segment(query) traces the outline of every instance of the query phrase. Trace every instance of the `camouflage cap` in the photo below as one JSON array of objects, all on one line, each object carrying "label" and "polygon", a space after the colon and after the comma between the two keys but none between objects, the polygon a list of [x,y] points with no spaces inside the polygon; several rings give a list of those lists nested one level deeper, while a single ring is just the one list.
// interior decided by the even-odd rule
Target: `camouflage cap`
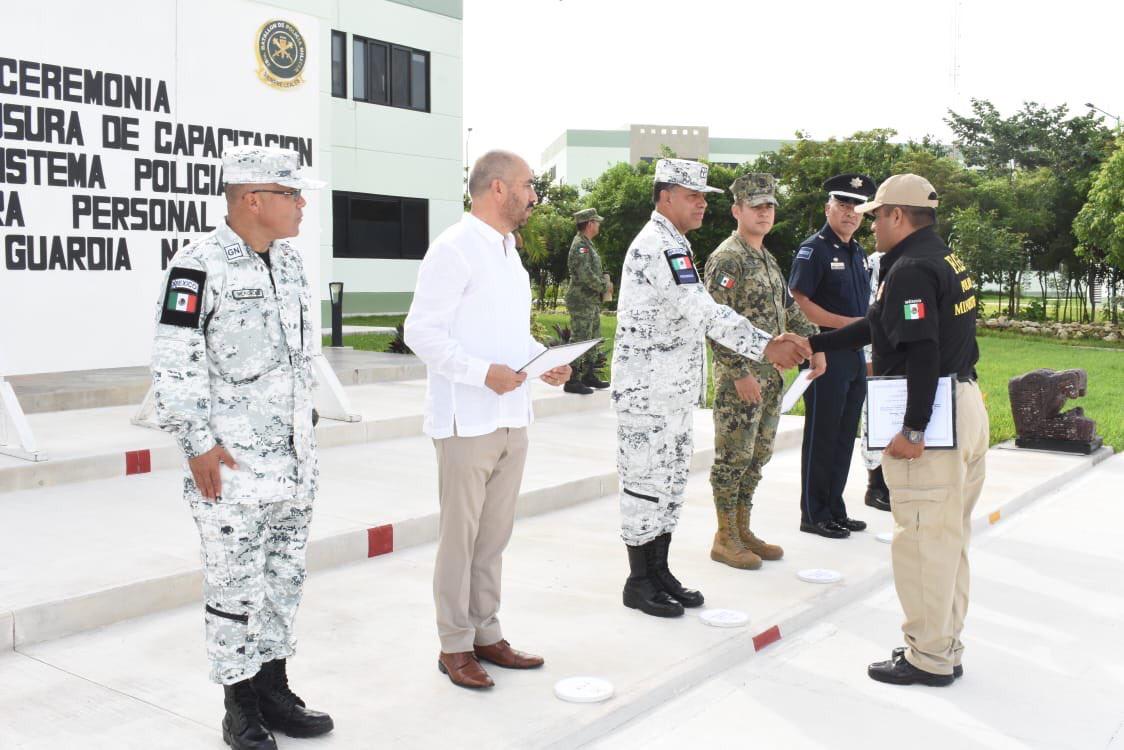
[{"label": "camouflage cap", "polygon": [[700,192],[721,193],[721,189],[707,186],[708,166],[699,162],[680,159],[659,159],[656,164],[654,182],[680,185],[688,189]]},{"label": "camouflage cap", "polygon": [[735,200],[743,202],[752,207],[766,203],[778,204],[775,195],[777,183],[775,177],[768,173],[749,173],[736,179],[731,186],[730,190]]},{"label": "camouflage cap", "polygon": [[575,222],[579,224],[590,221],[595,221],[602,222],[604,219],[597,212],[596,208],[591,207],[574,212],[573,217]]},{"label": "camouflage cap", "polygon": [[267,184],[274,183],[297,189],[319,189],[326,185],[325,181],[307,178],[300,174],[300,158],[296,151],[277,148],[257,146],[238,146],[224,150],[222,157],[223,177],[224,184]]}]

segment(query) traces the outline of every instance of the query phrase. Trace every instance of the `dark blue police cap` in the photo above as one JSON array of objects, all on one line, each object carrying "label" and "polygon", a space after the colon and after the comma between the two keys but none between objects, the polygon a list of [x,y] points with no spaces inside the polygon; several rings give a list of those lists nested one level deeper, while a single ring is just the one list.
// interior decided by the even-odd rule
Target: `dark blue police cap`
[{"label": "dark blue police cap", "polygon": [[823,189],[828,192],[829,196],[838,198],[847,202],[860,203],[868,201],[874,196],[876,188],[874,180],[869,175],[854,173],[847,173],[831,177],[823,183]]}]

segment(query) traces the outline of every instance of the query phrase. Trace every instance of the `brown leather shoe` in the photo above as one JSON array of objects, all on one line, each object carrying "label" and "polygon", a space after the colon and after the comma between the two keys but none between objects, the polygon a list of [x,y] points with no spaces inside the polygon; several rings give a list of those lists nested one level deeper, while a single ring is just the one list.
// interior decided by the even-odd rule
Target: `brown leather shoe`
[{"label": "brown leather shoe", "polygon": [[439,655],[438,670],[447,675],[454,684],[467,688],[477,689],[493,687],[494,683],[472,652],[465,652],[449,653],[441,652]]},{"label": "brown leather shoe", "polygon": [[485,646],[478,645],[474,646],[474,652],[477,658],[481,659],[505,668],[516,669],[531,669],[541,667],[544,663],[544,658],[513,649],[506,640],[501,640],[497,643]]}]

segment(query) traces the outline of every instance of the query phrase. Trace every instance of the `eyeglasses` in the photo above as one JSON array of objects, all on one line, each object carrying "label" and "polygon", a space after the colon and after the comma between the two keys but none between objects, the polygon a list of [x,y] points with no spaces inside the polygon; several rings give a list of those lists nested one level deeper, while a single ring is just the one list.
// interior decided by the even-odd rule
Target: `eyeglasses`
[{"label": "eyeglasses", "polygon": [[302,191],[299,189],[285,190],[259,189],[257,190],[247,191],[250,193],[268,193],[282,195],[291,198],[295,201],[300,200]]}]

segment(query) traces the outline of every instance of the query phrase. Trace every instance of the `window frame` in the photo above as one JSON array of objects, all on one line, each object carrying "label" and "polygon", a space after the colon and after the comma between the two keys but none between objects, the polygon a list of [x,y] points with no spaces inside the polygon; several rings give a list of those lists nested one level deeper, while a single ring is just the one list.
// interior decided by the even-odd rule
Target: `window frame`
[{"label": "window frame", "polygon": [[[354,55],[354,44],[364,44],[365,65],[364,90],[362,98],[352,91],[352,97],[356,101],[427,113],[431,112],[431,99],[432,57],[429,51],[410,47],[352,33]],[[385,77],[386,83],[385,100],[372,98],[373,66],[374,55],[372,53],[374,47],[381,47],[383,60],[385,61]],[[394,55],[395,51],[406,52],[405,91],[408,104],[394,104],[394,76],[395,72]],[[416,106],[412,103],[414,83],[413,57],[416,53],[423,56],[425,69],[424,100],[422,106]]]},{"label": "window frame", "polygon": [[[347,33],[345,32],[333,29],[331,32],[331,41],[330,60],[332,68],[331,83],[331,94],[333,98],[348,99],[348,54]],[[342,56],[340,65],[342,78],[342,90],[336,90],[335,81],[336,66],[334,57],[336,40],[342,40]]]},{"label": "window frame", "polygon": [[[424,258],[430,242],[430,202],[428,198],[376,194],[342,190],[332,190],[333,241],[332,254],[333,259],[375,260],[420,260]],[[399,251],[397,255],[375,253],[370,255],[340,254],[341,247],[351,250],[351,229],[350,225],[351,205],[354,200],[397,202]],[[417,248],[407,249],[407,224],[406,220],[407,203],[419,205],[422,209],[423,235]],[[338,199],[345,199],[344,214],[346,220],[342,228],[336,220]]]}]

